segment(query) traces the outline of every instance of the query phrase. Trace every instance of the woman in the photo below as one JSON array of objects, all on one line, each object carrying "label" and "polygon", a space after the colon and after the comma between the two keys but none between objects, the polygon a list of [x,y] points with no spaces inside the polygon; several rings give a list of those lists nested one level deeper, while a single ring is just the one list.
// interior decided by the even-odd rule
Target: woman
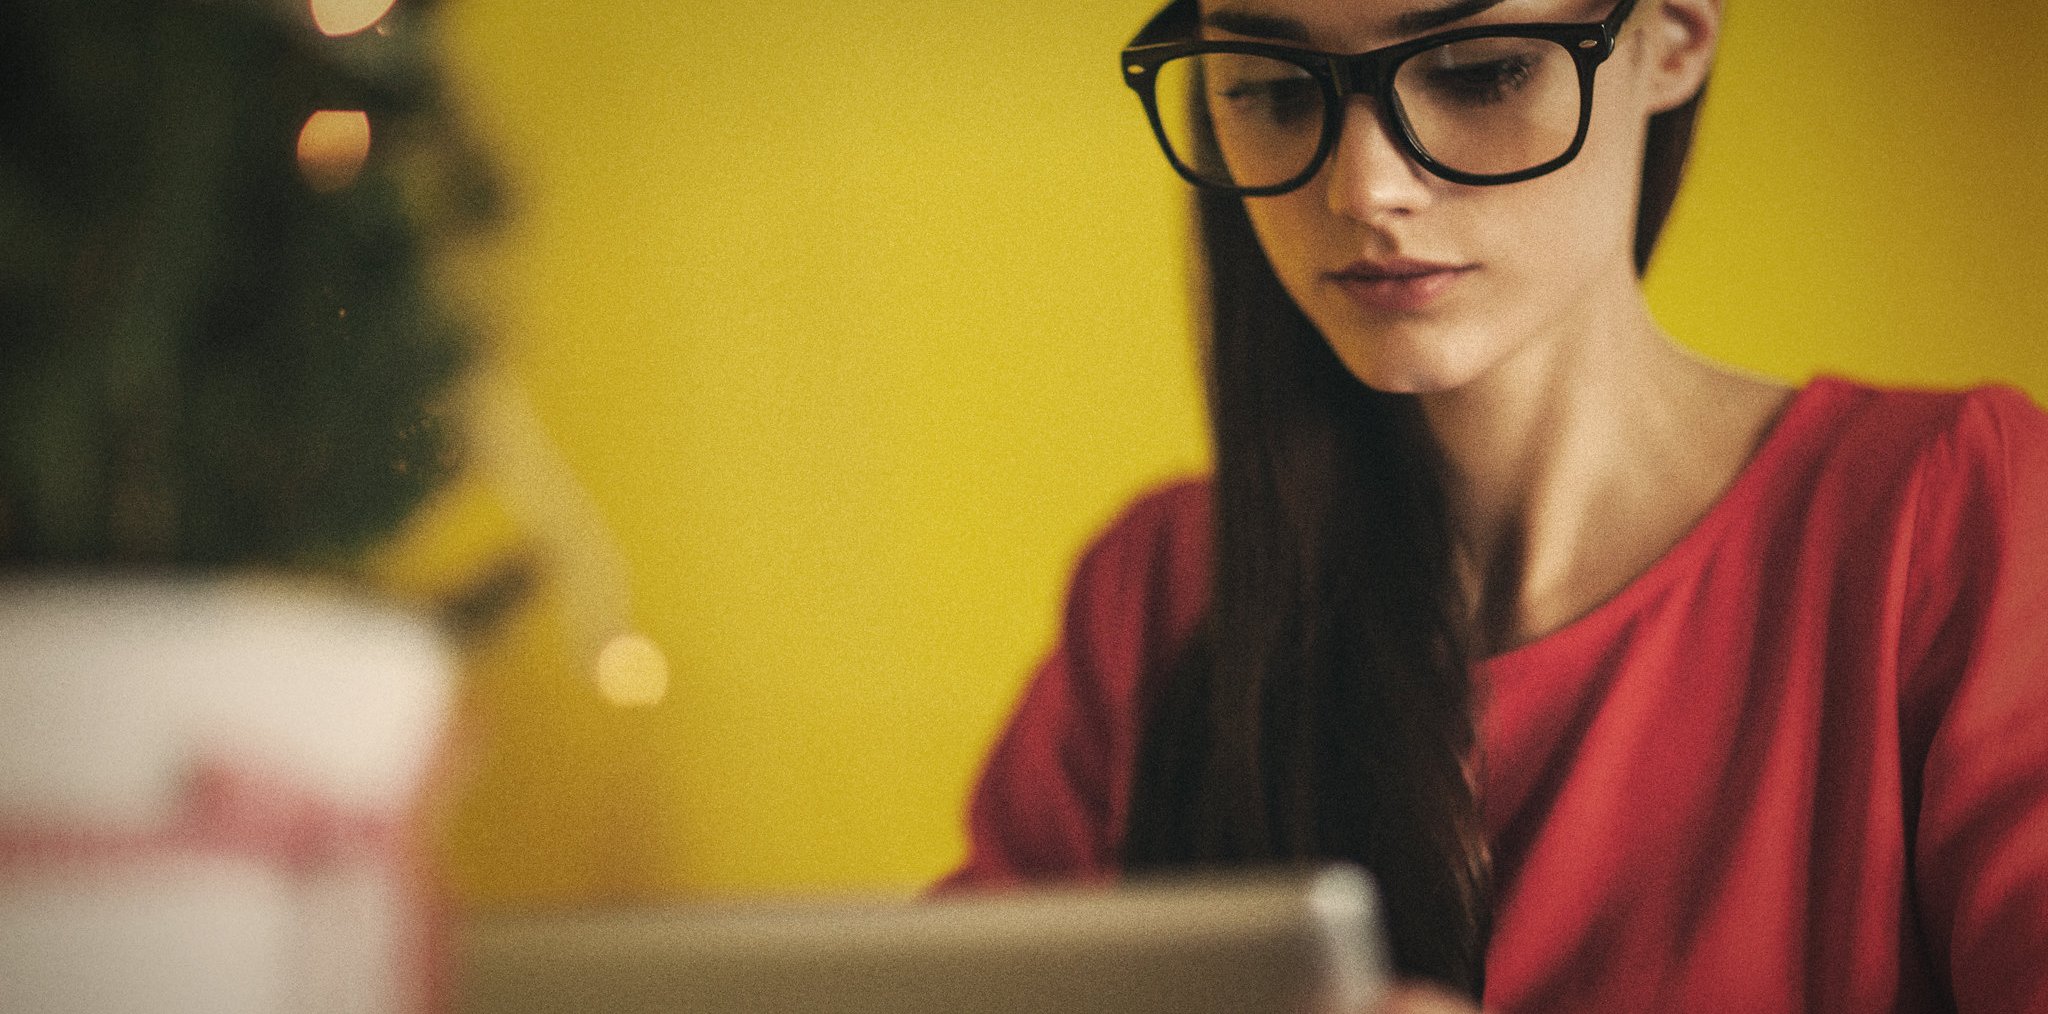
[{"label": "woman", "polygon": [[1796,391],[1689,356],[1650,317],[1638,281],[1676,188],[1720,26],[1719,0],[1213,0],[1177,0],[1135,39],[1123,63],[1176,170],[1196,184],[1209,285],[1216,476],[1145,497],[1099,538],[1076,572],[1062,637],[991,756],[972,807],[970,857],[950,883],[1000,883],[1182,865],[1350,858],[1379,876],[1398,968],[1505,1010],[2048,1010],[2048,418],[2014,391],[1886,392],[1824,377]]}]

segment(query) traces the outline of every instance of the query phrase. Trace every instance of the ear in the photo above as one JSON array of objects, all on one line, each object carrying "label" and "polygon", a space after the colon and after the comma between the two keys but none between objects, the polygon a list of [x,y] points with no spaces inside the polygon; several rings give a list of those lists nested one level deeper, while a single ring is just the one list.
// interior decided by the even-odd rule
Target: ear
[{"label": "ear", "polygon": [[1722,18],[1722,0],[1642,0],[1654,4],[1642,28],[1644,78],[1652,113],[1668,111],[1691,99],[1705,84],[1719,41]]}]

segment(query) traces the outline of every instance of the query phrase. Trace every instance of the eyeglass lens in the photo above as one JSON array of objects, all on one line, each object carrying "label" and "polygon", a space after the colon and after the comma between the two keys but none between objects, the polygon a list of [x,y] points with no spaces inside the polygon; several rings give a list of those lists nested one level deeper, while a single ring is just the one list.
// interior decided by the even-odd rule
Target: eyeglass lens
[{"label": "eyeglass lens", "polygon": [[[1393,88],[1400,113],[1423,152],[1446,168],[1474,175],[1505,175],[1544,165],[1567,152],[1576,137],[1582,111],[1577,63],[1565,45],[1545,39],[1484,37],[1447,43],[1412,55],[1395,70]],[[1328,122],[1323,88],[1303,66],[1268,56],[1226,52],[1198,54],[1174,59],[1157,69],[1155,95],[1164,131],[1175,156],[1197,176],[1213,184],[1243,188],[1276,187],[1300,176],[1312,164]]]}]

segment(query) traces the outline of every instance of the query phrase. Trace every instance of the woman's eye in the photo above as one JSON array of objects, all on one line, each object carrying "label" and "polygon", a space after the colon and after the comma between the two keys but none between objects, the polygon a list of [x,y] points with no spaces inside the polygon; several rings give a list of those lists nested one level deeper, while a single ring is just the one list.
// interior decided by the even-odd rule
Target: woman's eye
[{"label": "woman's eye", "polygon": [[1466,64],[1431,67],[1427,72],[1427,81],[1431,89],[1442,97],[1468,105],[1485,105],[1499,102],[1526,85],[1532,77],[1534,61],[1524,57],[1510,57]]},{"label": "woman's eye", "polygon": [[1222,99],[1242,115],[1259,117],[1276,124],[1291,124],[1320,114],[1321,98],[1317,85],[1312,79],[1299,77],[1235,81],[1222,90]]}]

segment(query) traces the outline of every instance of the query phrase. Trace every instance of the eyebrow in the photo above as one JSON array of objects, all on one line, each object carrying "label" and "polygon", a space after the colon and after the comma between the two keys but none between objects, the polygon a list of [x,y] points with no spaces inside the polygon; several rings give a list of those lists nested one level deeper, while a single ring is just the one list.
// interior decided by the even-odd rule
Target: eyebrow
[{"label": "eyebrow", "polygon": [[1427,32],[1479,14],[1499,4],[1504,0],[1454,0],[1454,2],[1436,7],[1405,12],[1394,19],[1393,28],[1395,34],[1403,36]]},{"label": "eyebrow", "polygon": [[[1203,23],[1217,30],[1234,34],[1306,44],[1309,40],[1306,26],[1291,18],[1227,8],[1211,10],[1203,18]],[[1454,0],[1448,4],[1405,12],[1395,17],[1391,24],[1392,33],[1399,36],[1418,35],[1479,14],[1499,4],[1504,0]]]}]

